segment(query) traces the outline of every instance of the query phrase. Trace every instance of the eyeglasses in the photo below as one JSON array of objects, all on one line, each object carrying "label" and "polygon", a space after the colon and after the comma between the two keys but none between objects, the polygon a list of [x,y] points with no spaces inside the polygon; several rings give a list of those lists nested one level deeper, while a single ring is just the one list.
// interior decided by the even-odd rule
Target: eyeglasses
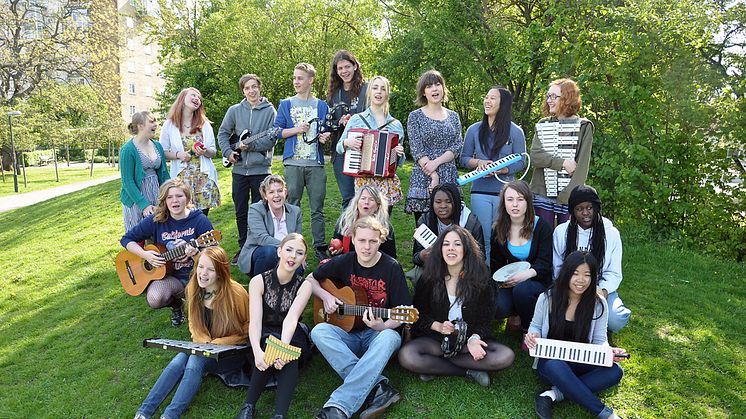
[{"label": "eyeglasses", "polygon": [[547,94],[546,97],[547,101],[548,100],[556,101],[559,97],[560,99],[561,95],[549,94]]}]

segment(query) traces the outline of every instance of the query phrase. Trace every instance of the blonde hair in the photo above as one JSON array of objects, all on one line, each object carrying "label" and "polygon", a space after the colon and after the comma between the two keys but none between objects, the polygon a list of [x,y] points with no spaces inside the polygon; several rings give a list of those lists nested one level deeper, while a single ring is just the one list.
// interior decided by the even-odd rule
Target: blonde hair
[{"label": "blonde hair", "polygon": [[151,112],[147,111],[143,111],[133,114],[131,122],[127,125],[128,130],[131,135],[137,135],[139,132],[139,125],[143,125],[149,122],[155,122],[156,118]]},{"label": "blonde hair", "polygon": [[191,208],[194,206],[191,202],[191,191],[188,185],[180,178],[176,178],[166,181],[159,189],[158,201],[154,215],[154,222],[165,223],[170,215],[166,201],[169,189],[174,188],[180,189],[184,192],[187,202],[187,208]]},{"label": "blonde hair", "polygon": [[261,196],[264,201],[267,201],[266,193],[272,183],[278,183],[282,185],[286,193],[286,199],[288,190],[287,184],[283,177],[279,175],[271,175],[266,176],[261,182],[259,187]]},{"label": "blonde hair", "polygon": [[301,70],[307,73],[310,77],[315,78],[316,76],[316,71],[315,67],[311,64],[307,63],[300,63],[295,66],[295,70]]},{"label": "blonde hair", "polygon": [[377,186],[370,184],[366,184],[359,188],[345,210],[340,217],[339,229],[341,234],[347,236],[351,235],[353,225],[360,217],[358,206],[360,200],[363,192],[367,192],[372,196],[378,207],[377,211],[369,216],[374,218],[384,227],[389,228],[390,224],[388,210],[388,201],[385,195]]},{"label": "blonde hair", "polygon": [[372,85],[376,80],[380,80],[383,84],[384,90],[386,93],[386,100],[383,106],[383,111],[384,115],[389,115],[389,102],[391,91],[391,87],[390,82],[387,78],[383,76],[377,75],[372,78],[368,83],[366,94],[366,108],[369,108],[372,102]]},{"label": "blonde hair", "polygon": [[367,228],[375,231],[379,233],[379,240],[381,244],[385,241],[389,233],[389,229],[383,226],[384,225],[375,218],[370,216],[366,216],[358,220],[352,225],[351,232],[351,236],[354,238],[356,234],[357,230]]}]

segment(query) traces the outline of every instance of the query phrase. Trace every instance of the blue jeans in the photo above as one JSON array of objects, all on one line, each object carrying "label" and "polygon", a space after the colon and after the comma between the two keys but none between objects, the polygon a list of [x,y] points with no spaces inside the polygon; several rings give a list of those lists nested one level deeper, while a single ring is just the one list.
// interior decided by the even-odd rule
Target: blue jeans
[{"label": "blue jeans", "polygon": [[388,379],[381,374],[390,357],[401,346],[401,337],[397,331],[389,329],[380,332],[367,328],[349,333],[338,327],[327,323],[319,323],[311,332],[312,339],[327,361],[343,380],[343,384],[333,392],[324,407],[332,406],[341,410],[349,417],[358,411],[373,388],[378,383]]},{"label": "blue jeans", "polygon": [[548,383],[556,387],[555,392],[559,390],[562,398],[566,398],[579,404],[593,414],[601,418],[607,418],[613,411],[605,405],[594,395],[619,383],[623,374],[622,368],[616,363],[609,367],[604,367],[574,363],[559,360],[539,359],[537,369],[539,376]]},{"label": "blue jeans", "polygon": [[163,412],[162,416],[171,419],[179,418],[186,409],[200,387],[204,374],[215,369],[217,365],[216,360],[196,355],[190,355],[183,353],[178,353],[163,371],[146,398],[138,410],[139,413],[148,418],[152,416],[177,383],[180,383],[169,405]]},{"label": "blue jeans", "polygon": [[512,288],[499,288],[497,296],[497,305],[496,318],[500,319],[515,314],[520,315],[521,325],[524,330],[527,330],[529,326],[534,313],[535,306],[539,295],[547,289],[541,282],[529,279],[520,283]]},{"label": "blue jeans", "polygon": [[471,194],[471,210],[475,215],[479,221],[482,227],[484,238],[486,260],[489,264],[491,247],[491,236],[492,226],[499,203],[500,197],[499,195],[491,195],[476,193]]},{"label": "blue jeans", "polygon": [[336,155],[332,162],[333,170],[341,196],[342,202],[342,211],[346,208],[348,204],[353,198],[355,193],[354,182],[354,177],[346,175],[342,173],[344,160],[344,154],[340,155]]},{"label": "blue jeans", "polygon": [[255,275],[263,273],[276,267],[278,263],[279,259],[277,252],[278,247],[274,246],[261,246],[254,249],[251,258],[251,270],[248,277],[253,278]]},{"label": "blue jeans", "polygon": [[287,203],[300,207],[304,188],[308,190],[308,197],[311,214],[311,227],[313,239],[313,248],[327,247],[325,235],[326,229],[324,207],[326,192],[327,176],[324,166],[298,166],[286,165],[284,171],[285,178],[287,183],[288,193]]},{"label": "blue jeans", "polygon": [[631,312],[624,304],[616,291],[609,294],[607,298],[607,302],[609,310],[608,321],[608,330],[615,333],[622,329],[628,323]]}]

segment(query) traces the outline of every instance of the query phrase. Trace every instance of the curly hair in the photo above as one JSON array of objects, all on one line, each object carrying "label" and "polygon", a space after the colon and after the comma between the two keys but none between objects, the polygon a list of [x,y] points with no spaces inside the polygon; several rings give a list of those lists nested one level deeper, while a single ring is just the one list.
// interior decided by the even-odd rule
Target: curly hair
[{"label": "curly hair", "polygon": [[[550,87],[555,85],[560,87],[561,97],[560,95],[555,115],[559,117],[569,117],[577,114],[581,107],[582,103],[579,89],[575,81],[567,78],[560,78],[550,83]],[[550,116],[549,105],[545,99],[542,110],[544,116]]]},{"label": "curly hair", "polygon": [[340,233],[345,236],[350,236],[352,231],[353,226],[360,216],[358,205],[363,192],[368,192],[373,198],[376,203],[378,208],[376,212],[369,216],[374,218],[383,226],[390,230],[390,224],[388,210],[388,200],[383,192],[377,187],[371,184],[367,184],[359,188],[350,202],[345,209],[345,211],[340,215],[339,228]]}]

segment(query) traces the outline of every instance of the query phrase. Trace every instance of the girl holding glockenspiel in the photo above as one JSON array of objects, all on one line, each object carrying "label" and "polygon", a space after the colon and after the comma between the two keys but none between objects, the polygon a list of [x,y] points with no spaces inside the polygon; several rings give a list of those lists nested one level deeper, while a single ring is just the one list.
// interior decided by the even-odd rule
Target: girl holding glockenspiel
[{"label": "girl holding glockenspiel", "polygon": [[[249,322],[249,311],[248,296],[246,290],[231,278],[228,255],[221,247],[216,246],[203,249],[186,289],[189,326],[193,342],[226,345],[237,345],[246,343]],[[198,391],[205,373],[216,370],[218,365],[215,359],[181,352],[177,354],[164,370],[135,415],[135,419],[146,419],[151,417],[177,384],[177,389],[170,403],[160,418],[180,418]]]},{"label": "girl holding glockenspiel", "polygon": [[[608,346],[607,332],[608,307],[605,299],[599,296],[595,285],[598,272],[598,264],[593,255],[587,252],[575,251],[566,258],[556,281],[550,289],[539,297],[525,342],[528,347],[532,348],[537,344],[536,338],[544,338]],[[537,395],[535,399],[536,414],[541,418],[551,418],[553,403],[568,399],[577,403],[599,418],[618,418],[611,409],[594,395],[619,383],[623,374],[622,368],[615,363],[610,367],[597,366],[554,359],[537,358],[534,363],[540,378],[552,385],[552,388]],[[623,348],[612,348],[616,361],[621,360],[615,356],[626,352]]]},{"label": "girl holding glockenspiel", "polygon": [[252,371],[250,384],[245,402],[236,418],[243,419],[253,418],[257,401],[270,377],[274,374],[277,381],[277,389],[275,403],[275,418],[285,418],[299,377],[299,360],[287,362],[278,358],[270,363],[265,362],[266,339],[271,335],[286,343],[300,348],[302,354],[307,352],[310,346],[308,334],[299,324],[302,313],[312,293],[311,285],[298,272],[298,268],[305,262],[307,254],[307,245],[303,236],[297,233],[290,233],[282,241],[277,250],[279,261],[276,268],[253,277],[249,283],[251,315],[249,330],[249,339],[253,352],[255,365]]},{"label": "girl holding glockenspiel", "polygon": [[544,117],[537,123],[530,151],[531,162],[535,169],[531,181],[531,190],[534,194],[534,203],[536,214],[547,222],[552,229],[557,225],[569,220],[568,197],[575,186],[585,183],[589,169],[594,128],[590,121],[577,115],[581,106],[581,99],[578,85],[571,79],[557,79],[550,84],[543,107]]}]

